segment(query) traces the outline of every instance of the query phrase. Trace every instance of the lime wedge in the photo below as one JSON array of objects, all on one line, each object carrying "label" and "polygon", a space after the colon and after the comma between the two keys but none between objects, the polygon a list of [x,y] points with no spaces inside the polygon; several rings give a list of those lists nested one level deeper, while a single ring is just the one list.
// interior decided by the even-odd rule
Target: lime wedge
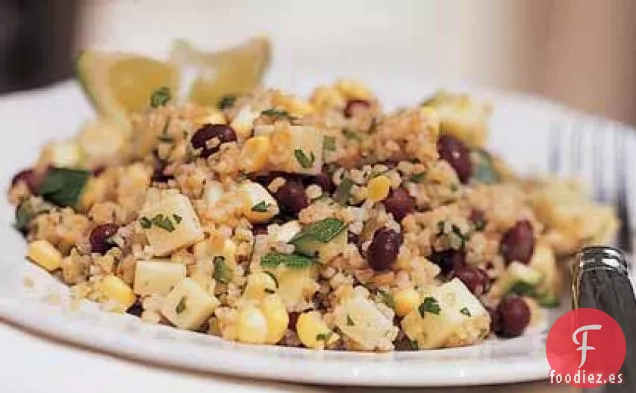
[{"label": "lime wedge", "polygon": [[189,100],[205,105],[216,105],[223,96],[249,92],[260,83],[261,79],[269,64],[271,55],[271,43],[267,37],[254,37],[234,47],[219,52],[203,52],[184,40],[176,40],[173,44],[171,54],[171,61],[183,67],[194,67],[197,72],[189,91]]},{"label": "lime wedge", "polygon": [[76,62],[77,75],[86,93],[99,113],[106,118],[113,120],[120,124],[126,124],[131,113],[138,112],[148,107],[152,93],[162,87],[168,87],[173,93],[177,92],[179,73],[173,65],[150,58],[133,54],[88,50],[81,53]]}]

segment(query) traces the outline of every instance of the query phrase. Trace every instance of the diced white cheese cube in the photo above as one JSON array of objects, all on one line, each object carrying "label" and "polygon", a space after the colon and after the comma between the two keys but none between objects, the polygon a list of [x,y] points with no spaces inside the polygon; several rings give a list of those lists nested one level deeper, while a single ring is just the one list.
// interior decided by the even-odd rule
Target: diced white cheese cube
[{"label": "diced white cheese cube", "polygon": [[279,151],[287,158],[278,166],[274,165],[274,169],[290,173],[297,173],[311,175],[318,175],[321,171],[323,160],[323,132],[317,128],[309,126],[291,126],[281,130],[277,130],[272,133],[272,144],[274,147],[274,152]]},{"label": "diced white cheese cube", "polygon": [[461,346],[474,344],[485,337],[489,331],[490,318],[488,313],[477,298],[473,295],[459,279],[456,278],[438,287],[432,288],[422,296],[422,304],[409,313],[401,322],[401,326],[410,340],[415,341],[420,349],[426,349]]},{"label": "diced white cheese cube", "polygon": [[133,289],[136,294],[141,295],[149,295],[153,294],[164,295],[171,291],[174,286],[186,277],[186,268],[184,264],[174,262],[157,260],[149,261],[136,261],[135,273]]},{"label": "diced white cheese cube", "polygon": [[300,224],[297,220],[293,220],[285,223],[281,225],[276,233],[275,238],[277,242],[288,243],[296,234],[300,232],[302,228]]},{"label": "diced white cheese cube", "polygon": [[392,342],[398,334],[398,328],[394,326],[392,320],[381,312],[376,304],[370,300],[362,297],[353,297],[336,307],[334,311],[334,317],[335,323],[345,336],[356,342],[360,349],[369,351],[377,349],[384,350],[389,350],[392,346]]},{"label": "diced white cheese cube", "polygon": [[242,201],[243,205],[243,213],[248,220],[253,223],[266,223],[279,213],[279,207],[276,201],[266,188],[259,184],[251,181],[245,181],[238,187],[238,194]]},{"label": "diced white cheese cube", "polygon": [[162,198],[157,202],[149,205],[144,208],[140,214],[140,222],[156,256],[165,256],[178,249],[195,243],[204,237],[199,221],[190,201],[186,196],[179,194],[170,194],[168,197]]},{"label": "diced white cheese cube", "polygon": [[219,303],[215,297],[209,294],[203,289],[193,280],[189,278],[184,278],[164,299],[161,306],[161,314],[176,326],[183,329],[194,330],[198,329],[214,312]]}]

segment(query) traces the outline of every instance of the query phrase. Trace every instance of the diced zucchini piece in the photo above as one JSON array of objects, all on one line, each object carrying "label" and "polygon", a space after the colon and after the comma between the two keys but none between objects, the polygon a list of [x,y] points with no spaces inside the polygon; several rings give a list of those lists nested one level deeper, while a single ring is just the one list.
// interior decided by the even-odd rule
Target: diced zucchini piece
[{"label": "diced zucchini piece", "polygon": [[176,250],[193,244],[202,239],[204,235],[197,216],[189,199],[185,195],[171,193],[157,202],[144,207],[140,215],[140,223],[156,256],[162,256],[167,255]]},{"label": "diced zucchini piece", "polygon": [[428,349],[471,345],[485,338],[489,331],[490,318],[488,313],[477,298],[473,295],[459,279],[456,278],[438,287],[432,288],[423,294],[422,303],[402,320],[401,325],[404,331],[410,340],[417,343],[418,349]]},{"label": "diced zucchini piece", "polygon": [[525,296],[532,296],[542,281],[542,274],[532,267],[515,261],[511,263],[499,278],[494,283],[490,291],[489,295],[495,298],[498,298],[510,292]]},{"label": "diced zucchini piece", "polygon": [[278,267],[264,269],[274,274],[278,283],[278,293],[285,304],[288,310],[294,310],[295,306],[304,302],[311,298],[315,290],[315,282],[313,278],[315,274],[315,268],[311,266],[303,268],[292,268],[280,265]]},{"label": "diced zucchini piece", "polygon": [[284,162],[272,169],[278,170],[290,173],[296,173],[310,175],[318,175],[321,171],[323,160],[323,132],[317,128],[309,126],[291,126],[281,130],[274,131],[271,135],[274,151],[280,151],[286,158]]},{"label": "diced zucchini piece", "polygon": [[139,295],[148,295],[155,294],[164,295],[170,292],[174,286],[186,277],[186,268],[184,264],[167,261],[153,260],[149,261],[137,261],[135,268],[135,275],[133,288],[135,293]]},{"label": "diced zucchini piece", "polygon": [[291,239],[291,243],[296,247],[296,251],[305,255],[312,257],[317,257],[321,263],[326,263],[343,252],[347,244],[347,226],[341,221],[334,218],[328,218],[323,220],[313,223],[304,228]]},{"label": "diced zucchini piece", "polygon": [[104,303],[111,307],[111,311],[124,312],[132,306],[136,300],[136,297],[132,289],[120,278],[114,275],[108,275],[101,280],[98,285],[98,291],[101,295]]},{"label": "diced zucchini piece", "polygon": [[253,223],[264,223],[269,221],[279,213],[279,207],[276,201],[266,188],[259,184],[251,181],[245,181],[239,186],[238,190],[239,196],[243,203],[243,213],[248,220]]},{"label": "diced zucchini piece", "polygon": [[435,108],[440,119],[442,133],[451,135],[461,140],[472,147],[484,146],[488,122],[492,109],[489,103],[480,102],[467,95],[439,91],[435,96],[423,103],[424,106]]},{"label": "diced zucchini piece", "polygon": [[165,297],[161,306],[161,314],[173,324],[181,329],[196,330],[213,314],[219,302],[215,297],[209,294],[203,289],[193,280],[189,278],[185,278]]},{"label": "diced zucchini piece", "polygon": [[316,256],[321,263],[327,263],[335,257],[341,254],[345,250],[347,243],[347,231],[344,230],[331,240],[325,243],[316,240],[302,239],[295,243],[296,250],[301,253],[310,256]]},{"label": "diced zucchini piece", "polygon": [[335,308],[334,313],[335,323],[345,336],[356,342],[360,349],[371,351],[375,349],[385,349],[390,348],[391,343],[396,337],[399,329],[394,325],[392,320],[379,311],[378,307],[375,303],[368,299],[360,297],[354,297],[347,300]]},{"label": "diced zucchini piece", "polygon": [[536,289],[536,295],[534,296],[540,304],[545,307],[555,307],[559,305],[560,292],[561,286],[561,279],[558,270],[555,253],[551,247],[543,244],[537,244],[531,259],[528,264],[542,275],[542,281]]}]

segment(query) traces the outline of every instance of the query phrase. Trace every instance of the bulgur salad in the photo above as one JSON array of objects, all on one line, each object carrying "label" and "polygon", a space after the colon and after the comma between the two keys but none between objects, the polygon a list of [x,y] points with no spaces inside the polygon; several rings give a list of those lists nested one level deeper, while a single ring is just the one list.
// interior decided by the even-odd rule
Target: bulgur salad
[{"label": "bulgur salad", "polygon": [[276,90],[250,86],[250,90],[222,96],[215,105],[199,100],[177,100],[177,89],[166,82],[145,95],[136,109],[118,117],[103,115],[104,96],[91,91],[93,81],[83,81],[101,116],[85,126],[74,140],[48,143],[34,166],[16,175],[7,194],[16,208],[16,224],[28,242],[27,258],[67,284],[75,298],[97,301],[107,310],[132,314],[147,322],[168,325],[245,343],[360,351],[422,350],[478,344],[490,335],[515,337],[541,318],[543,308],[558,304],[561,280],[558,262],[584,245],[609,242],[619,225],[611,209],[588,200],[576,183],[554,179],[523,179],[511,172],[502,161],[485,148],[490,105],[465,95],[443,92],[412,106],[388,112],[366,86],[348,79],[316,88],[307,99]]}]

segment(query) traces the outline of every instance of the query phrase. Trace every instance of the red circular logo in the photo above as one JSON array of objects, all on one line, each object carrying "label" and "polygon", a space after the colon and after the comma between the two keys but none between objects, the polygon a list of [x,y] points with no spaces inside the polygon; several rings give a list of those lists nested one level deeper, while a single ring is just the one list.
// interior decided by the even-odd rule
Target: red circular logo
[{"label": "red circular logo", "polygon": [[595,387],[608,383],[620,383],[623,377],[618,374],[624,361],[626,353],[626,343],[624,334],[618,323],[607,314],[597,309],[584,308],[568,312],[557,320],[548,334],[546,346],[547,357],[552,370],[550,376],[551,382],[567,383],[573,386],[586,388]]}]

